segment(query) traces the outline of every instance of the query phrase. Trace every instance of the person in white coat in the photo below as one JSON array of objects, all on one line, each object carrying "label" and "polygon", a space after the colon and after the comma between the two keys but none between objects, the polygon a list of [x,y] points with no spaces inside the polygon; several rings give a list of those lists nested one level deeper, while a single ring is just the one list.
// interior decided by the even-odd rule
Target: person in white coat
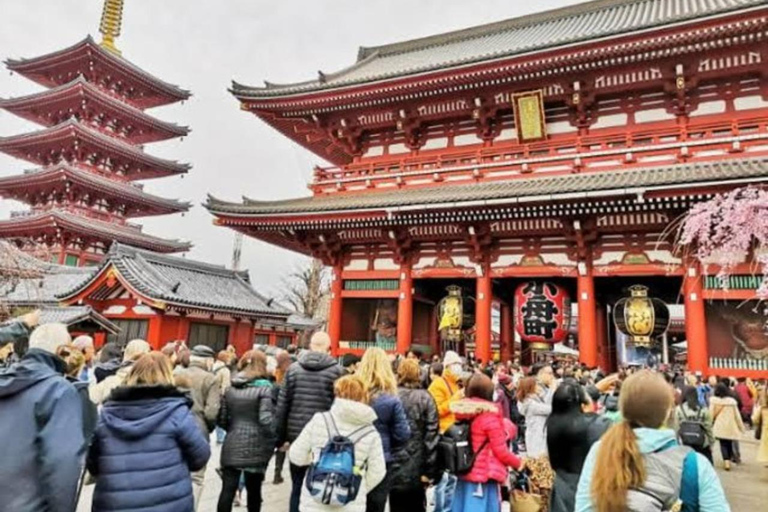
[{"label": "person in white coat", "polygon": [[545,365],[534,365],[531,376],[520,381],[517,394],[519,412],[525,417],[526,432],[525,433],[526,453],[528,457],[533,458],[548,456],[546,425],[547,420],[552,411],[552,399],[554,388],[554,373],[551,366]]},{"label": "person in white coat", "polygon": [[[368,394],[365,384],[358,376],[350,375],[338,379],[334,385],[335,400],[330,410],[331,415],[340,435],[347,436],[367,425],[372,426],[378,416],[368,404]],[[363,468],[362,481],[359,492],[355,500],[344,507],[344,512],[366,512],[366,495],[384,479],[386,472],[384,453],[380,436],[375,432],[360,439],[355,445],[355,466]],[[321,413],[317,413],[301,432],[299,436],[291,445],[289,453],[290,462],[298,466],[307,466],[317,459],[320,452],[329,440],[327,427]],[[301,512],[324,512],[338,509],[323,505],[314,500],[305,486],[303,486],[299,508]]]}]

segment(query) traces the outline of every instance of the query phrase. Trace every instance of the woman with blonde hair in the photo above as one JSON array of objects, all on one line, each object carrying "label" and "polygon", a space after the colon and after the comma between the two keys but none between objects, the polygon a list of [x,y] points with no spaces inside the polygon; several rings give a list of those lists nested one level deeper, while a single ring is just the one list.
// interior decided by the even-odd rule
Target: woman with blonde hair
[{"label": "woman with blonde hair", "polygon": [[130,510],[151,510],[155,512],[172,512],[195,509],[190,472],[198,470],[205,466],[210,456],[210,446],[201,432],[191,408],[191,401],[175,387],[169,359],[160,352],[150,352],[139,357],[133,365],[123,384],[113,390],[108,400],[104,403],[87,459],[87,469],[96,479],[92,510],[102,512]]},{"label": "woman with blonde hair", "polygon": [[261,488],[267,468],[276,444],[276,435],[274,426],[276,389],[269,378],[266,355],[257,349],[245,353],[241,360],[241,371],[232,378],[232,385],[228,390],[222,401],[217,424],[227,432],[221,452],[221,463],[223,484],[218,503],[218,512],[231,512],[242,474],[247,492],[248,512],[257,512],[261,510]]},{"label": "woman with blonde hair", "polygon": [[406,444],[411,436],[410,426],[402,403],[397,393],[397,381],[387,354],[383,349],[375,347],[367,350],[363,356],[358,369],[357,374],[365,384],[370,394],[370,405],[376,413],[377,418],[374,424],[381,437],[387,469],[387,474],[383,481],[369,494],[366,508],[367,512],[384,512],[391,487],[392,479],[391,467],[394,460],[394,454]]},{"label": "woman with blonde hair", "polygon": [[91,401],[88,388],[90,383],[80,380],[80,375],[85,365],[86,361],[84,353],[77,348],[72,344],[58,346],[56,353],[66,364],[66,368],[64,376],[68,382],[72,384],[77,391],[81,401],[83,416],[83,432],[86,445],[90,443],[98,418],[98,411],[96,405]]},{"label": "woman with blonde hair", "polygon": [[[386,468],[381,436],[377,435],[374,423],[377,418],[375,411],[368,405],[369,397],[367,387],[363,379],[355,375],[348,375],[337,380],[334,385],[335,399],[329,412],[316,413],[291,445],[289,453],[290,462],[295,465],[305,467],[314,462],[313,455],[319,453],[329,441],[329,425],[332,425],[338,435],[346,437],[354,442],[355,465],[360,472],[362,480],[356,499],[342,508],[346,512],[365,512],[370,493],[385,478]],[[301,512],[330,512],[341,509],[319,503],[310,493],[306,485],[302,485],[300,507]]]},{"label": "woman with blonde hair", "polygon": [[674,431],[665,426],[674,405],[673,391],[661,375],[645,369],[628,377],[623,383],[619,406],[624,420],[614,426],[590,449],[579,481],[576,499],[576,512],[643,512],[651,510],[678,510],[681,504],[684,510],[697,510],[701,512],[729,512],[730,508],[715,470],[705,457],[689,448],[678,444]]}]

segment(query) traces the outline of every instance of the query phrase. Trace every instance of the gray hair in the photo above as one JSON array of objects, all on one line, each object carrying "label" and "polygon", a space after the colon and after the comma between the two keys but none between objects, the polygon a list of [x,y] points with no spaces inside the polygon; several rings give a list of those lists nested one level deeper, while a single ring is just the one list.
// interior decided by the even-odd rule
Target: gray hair
[{"label": "gray hair", "polygon": [[49,323],[37,327],[32,333],[29,339],[29,348],[42,350],[51,354],[55,354],[58,347],[62,345],[66,345],[71,343],[72,339],[68,331],[67,326],[61,323]]}]

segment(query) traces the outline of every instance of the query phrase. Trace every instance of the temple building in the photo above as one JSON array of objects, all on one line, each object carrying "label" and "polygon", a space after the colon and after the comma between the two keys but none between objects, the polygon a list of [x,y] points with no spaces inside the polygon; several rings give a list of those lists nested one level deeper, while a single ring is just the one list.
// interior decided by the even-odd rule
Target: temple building
[{"label": "temple building", "polygon": [[311,196],[279,201],[246,198],[242,203],[210,198],[207,204],[217,223],[283,248],[324,259],[333,269],[329,330],[336,353],[376,345],[403,352],[414,346],[438,351],[453,347],[484,359],[512,357],[514,339],[522,339],[523,359],[536,357],[536,350],[562,340],[578,350],[581,362],[606,368],[668,359],[661,351],[670,323],[685,332],[675,333],[675,344],[684,347],[691,370],[717,374],[764,376],[768,365],[768,336],[749,261],[739,268],[728,287],[714,276],[718,270],[691,258],[675,244],[677,220],[694,204],[723,191],[768,180],[768,88],[764,59],[768,59],[768,5],[762,0],[598,0],[464,30],[359,50],[357,61],[346,69],[299,83],[231,86],[242,107],[332,165],[315,169]]},{"label": "temple building", "polygon": [[0,221],[0,237],[39,255],[41,246],[48,251],[53,261],[72,266],[92,265],[100,262],[114,241],[161,253],[175,253],[189,250],[190,244],[184,241],[163,239],[143,232],[141,226],[131,222],[133,218],[187,212],[190,203],[158,197],[144,191],[140,181],[186,174],[190,165],[154,156],[144,151],[145,144],[182,137],[189,132],[188,128],[160,120],[147,113],[148,109],[187,100],[191,93],[159,79],[123,58],[114,43],[120,32],[123,0],[106,0],[100,28],[104,40],[98,44],[90,37],[68,48],[34,58],[5,61],[8,69],[44,87],[42,91],[21,97],[0,99],[1,109],[41,126],[40,130],[0,138],[0,151],[37,166],[19,175],[0,177],[0,196],[29,204],[31,209],[12,213],[10,219]]}]

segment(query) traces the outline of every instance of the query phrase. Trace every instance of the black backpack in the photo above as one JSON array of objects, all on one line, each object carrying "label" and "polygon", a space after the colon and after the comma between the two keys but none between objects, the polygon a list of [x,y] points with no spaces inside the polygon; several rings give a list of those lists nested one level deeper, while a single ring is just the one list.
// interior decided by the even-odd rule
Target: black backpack
[{"label": "black backpack", "polygon": [[702,409],[699,409],[694,419],[686,417],[684,412],[684,420],[680,422],[678,433],[681,443],[692,448],[703,448],[707,441],[706,429],[703,422],[702,413]]},{"label": "black backpack", "polygon": [[488,438],[484,441],[477,453],[474,453],[471,441],[471,421],[457,421],[441,436],[438,447],[438,456],[444,470],[454,475],[463,475],[470,472],[477,456],[488,444]]}]

